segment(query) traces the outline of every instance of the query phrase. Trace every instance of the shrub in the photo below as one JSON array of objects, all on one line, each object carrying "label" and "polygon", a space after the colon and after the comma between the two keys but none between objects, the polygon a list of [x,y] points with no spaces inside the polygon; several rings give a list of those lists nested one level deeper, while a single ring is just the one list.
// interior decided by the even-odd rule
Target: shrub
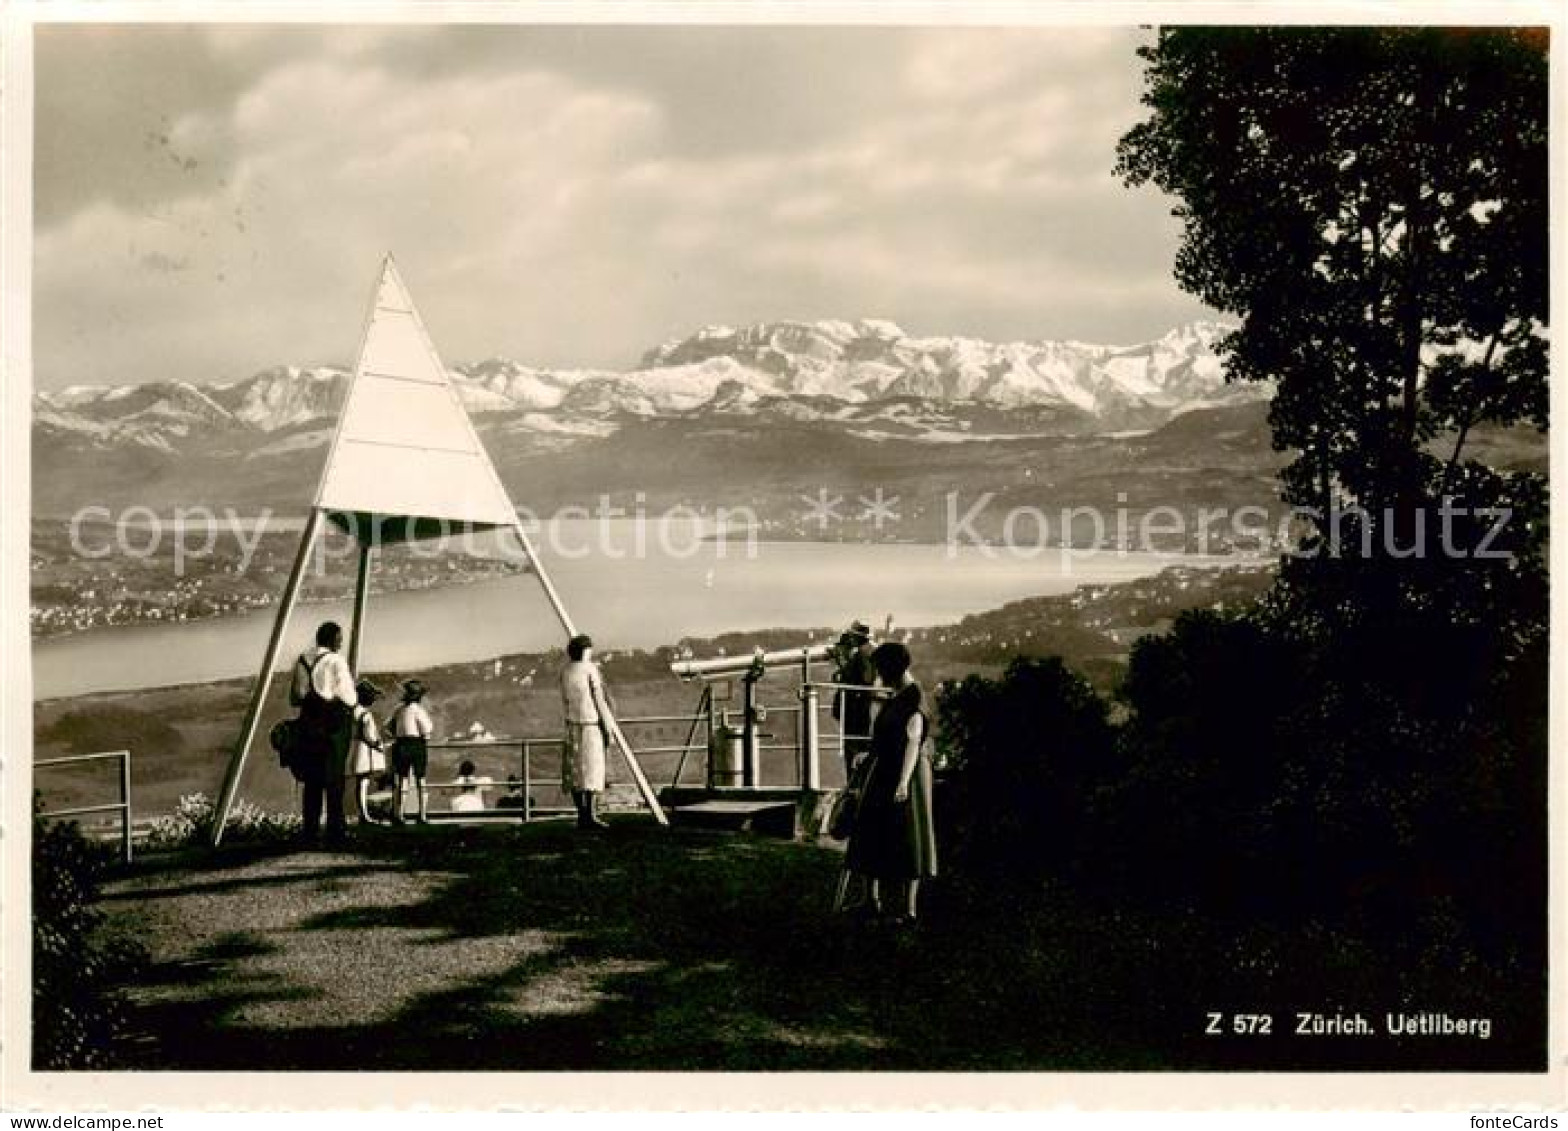
[{"label": "shrub", "polygon": [[1113,743],[1107,705],[1083,678],[1055,657],[1044,659],[1016,658],[998,681],[974,675],[940,690],[937,703],[941,724],[941,744],[950,785],[946,829],[956,869],[976,874],[1037,876],[1070,872],[1077,868],[1082,796],[1103,771]]},{"label": "shrub", "polygon": [[1162,903],[1179,903],[1212,914],[1350,917],[1379,932],[1402,931],[1441,902],[1460,908],[1468,929],[1500,950],[1515,945],[1497,924],[1526,920],[1544,897],[1545,649],[1537,644],[1506,664],[1473,627],[1403,611],[1371,629],[1315,636],[1274,613],[1239,615],[1193,610],[1180,616],[1168,634],[1139,641],[1120,692],[1129,711],[1110,770],[1092,796],[1095,868],[1107,891]]},{"label": "shrub", "polygon": [[1405,614],[1400,631],[1347,631],[1318,645],[1313,654],[1315,701],[1305,716],[1317,763],[1314,776],[1327,835],[1314,848],[1319,883],[1363,917],[1379,917],[1388,929],[1397,929],[1437,901],[1452,900],[1474,936],[1503,951],[1540,932],[1546,880],[1547,669],[1544,637],[1526,644],[1513,656],[1514,644],[1487,630],[1439,615]]},{"label": "shrub", "polygon": [[145,951],[131,940],[103,936],[103,914],[93,906],[98,894],[98,882],[110,858],[108,850],[87,840],[76,824],[50,824],[37,815],[39,806],[35,800],[32,867],[33,899],[33,1067],[38,1070],[110,1068],[116,1065],[116,1042],[126,1025],[126,1010],[115,989],[147,962]]},{"label": "shrub", "polygon": [[[154,849],[172,849],[210,844],[215,818],[215,804],[204,793],[181,796],[174,813],[156,819],[149,830],[147,846]],[[301,831],[302,821],[298,814],[270,812],[241,799],[233,805],[225,825],[224,840],[229,843],[273,844],[289,841]]]},{"label": "shrub", "polygon": [[1256,910],[1283,891],[1297,894],[1313,880],[1311,843],[1322,830],[1326,797],[1354,787],[1340,777],[1321,745],[1303,741],[1310,714],[1304,661],[1299,651],[1251,617],[1203,610],[1181,613],[1168,634],[1145,637],[1135,645],[1120,693],[1129,710],[1112,768],[1093,800],[1105,875],[1117,888],[1214,909]]}]

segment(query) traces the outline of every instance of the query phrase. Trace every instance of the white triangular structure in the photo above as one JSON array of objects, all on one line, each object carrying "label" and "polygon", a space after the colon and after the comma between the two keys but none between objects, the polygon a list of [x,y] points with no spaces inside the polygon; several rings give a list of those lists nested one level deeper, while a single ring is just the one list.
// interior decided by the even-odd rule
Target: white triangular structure
[{"label": "white triangular structure", "polygon": [[386,542],[494,527],[511,528],[516,522],[516,513],[429,338],[390,256],[385,262],[352,381],[314,503],[344,530],[365,536],[367,522],[378,516],[384,521],[379,541]]},{"label": "white triangular structure", "polygon": [[[238,743],[226,773],[213,828],[213,844],[218,845],[259,725],[260,712],[314,543],[324,519],[359,539],[360,554],[348,658],[351,669],[358,674],[372,553],[377,545],[492,529],[512,530],[568,638],[576,633],[575,626],[540,561],[402,282],[391,256],[384,261],[348,393],[253,692]],[[607,725],[646,803],[661,824],[667,820],[617,721],[609,717]]]}]

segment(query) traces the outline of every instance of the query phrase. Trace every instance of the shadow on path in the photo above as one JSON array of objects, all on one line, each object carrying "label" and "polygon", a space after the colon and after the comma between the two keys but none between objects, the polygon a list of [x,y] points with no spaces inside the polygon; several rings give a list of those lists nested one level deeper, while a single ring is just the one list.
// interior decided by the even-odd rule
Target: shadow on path
[{"label": "shadow on path", "polygon": [[1490,1071],[1522,1064],[1524,1025],[1489,1042],[1218,1040],[1204,1033],[1205,1009],[1273,1008],[1285,1026],[1291,1009],[1402,1000],[1374,962],[1355,980],[1334,972],[1335,956],[1362,952],[1247,925],[1241,932],[1187,916],[1148,917],[1070,899],[1047,888],[981,897],[941,881],[929,887],[922,924],[904,933],[828,913],[841,855],[819,848],[739,834],[659,827],[626,817],[598,836],[557,824],[363,831],[347,850],[290,854],[229,852],[209,870],[198,855],[133,867],[107,888],[111,927],[140,937],[155,961],[130,991],[136,1031],[127,1067],[194,1070],[1049,1070],[1470,1068]]},{"label": "shadow on path", "polygon": [[[120,929],[139,930],[155,954],[156,964],[134,990],[141,1066],[192,1069],[817,1069],[952,1065],[952,1053],[922,1019],[934,990],[920,938],[856,928],[827,914],[840,856],[810,846],[622,820],[603,836],[584,836],[563,825],[368,831],[342,854],[270,855],[226,867],[222,878],[158,867],[115,883],[108,906]],[[994,1065],[995,1047],[970,1050]]]}]

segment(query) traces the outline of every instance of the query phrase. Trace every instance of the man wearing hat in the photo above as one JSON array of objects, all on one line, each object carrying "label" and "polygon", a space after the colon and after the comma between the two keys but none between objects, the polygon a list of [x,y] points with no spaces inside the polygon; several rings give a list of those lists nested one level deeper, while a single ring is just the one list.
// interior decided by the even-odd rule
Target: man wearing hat
[{"label": "man wearing hat", "polygon": [[871,632],[865,623],[855,620],[841,635],[832,652],[837,666],[834,683],[868,688],[864,693],[840,690],[835,695],[832,712],[840,728],[847,781],[856,762],[869,750],[873,696],[869,690],[875,681],[875,672],[870,659],[872,651]]},{"label": "man wearing hat", "polygon": [[578,828],[596,830],[608,827],[597,815],[597,798],[605,788],[608,719],[612,716],[601,673],[592,658],[593,641],[586,634],[572,637],[567,648],[568,662],[561,671],[560,680],[566,729],[562,760],[562,789],[570,794],[578,810]]}]

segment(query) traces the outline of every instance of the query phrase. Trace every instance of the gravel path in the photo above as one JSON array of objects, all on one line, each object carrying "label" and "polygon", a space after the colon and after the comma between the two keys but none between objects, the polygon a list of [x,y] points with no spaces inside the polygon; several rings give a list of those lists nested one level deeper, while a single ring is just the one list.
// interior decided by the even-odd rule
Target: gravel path
[{"label": "gravel path", "polygon": [[370,829],[342,851],[186,853],[148,861],[107,887],[105,904],[114,929],[137,934],[153,953],[153,966],[132,990],[141,1067],[387,1069],[848,1066],[889,1043],[864,1008],[823,996],[819,968],[833,964],[827,905],[839,857],[822,849],[756,837],[657,827],[628,816],[602,836],[584,836],[563,825]]}]

